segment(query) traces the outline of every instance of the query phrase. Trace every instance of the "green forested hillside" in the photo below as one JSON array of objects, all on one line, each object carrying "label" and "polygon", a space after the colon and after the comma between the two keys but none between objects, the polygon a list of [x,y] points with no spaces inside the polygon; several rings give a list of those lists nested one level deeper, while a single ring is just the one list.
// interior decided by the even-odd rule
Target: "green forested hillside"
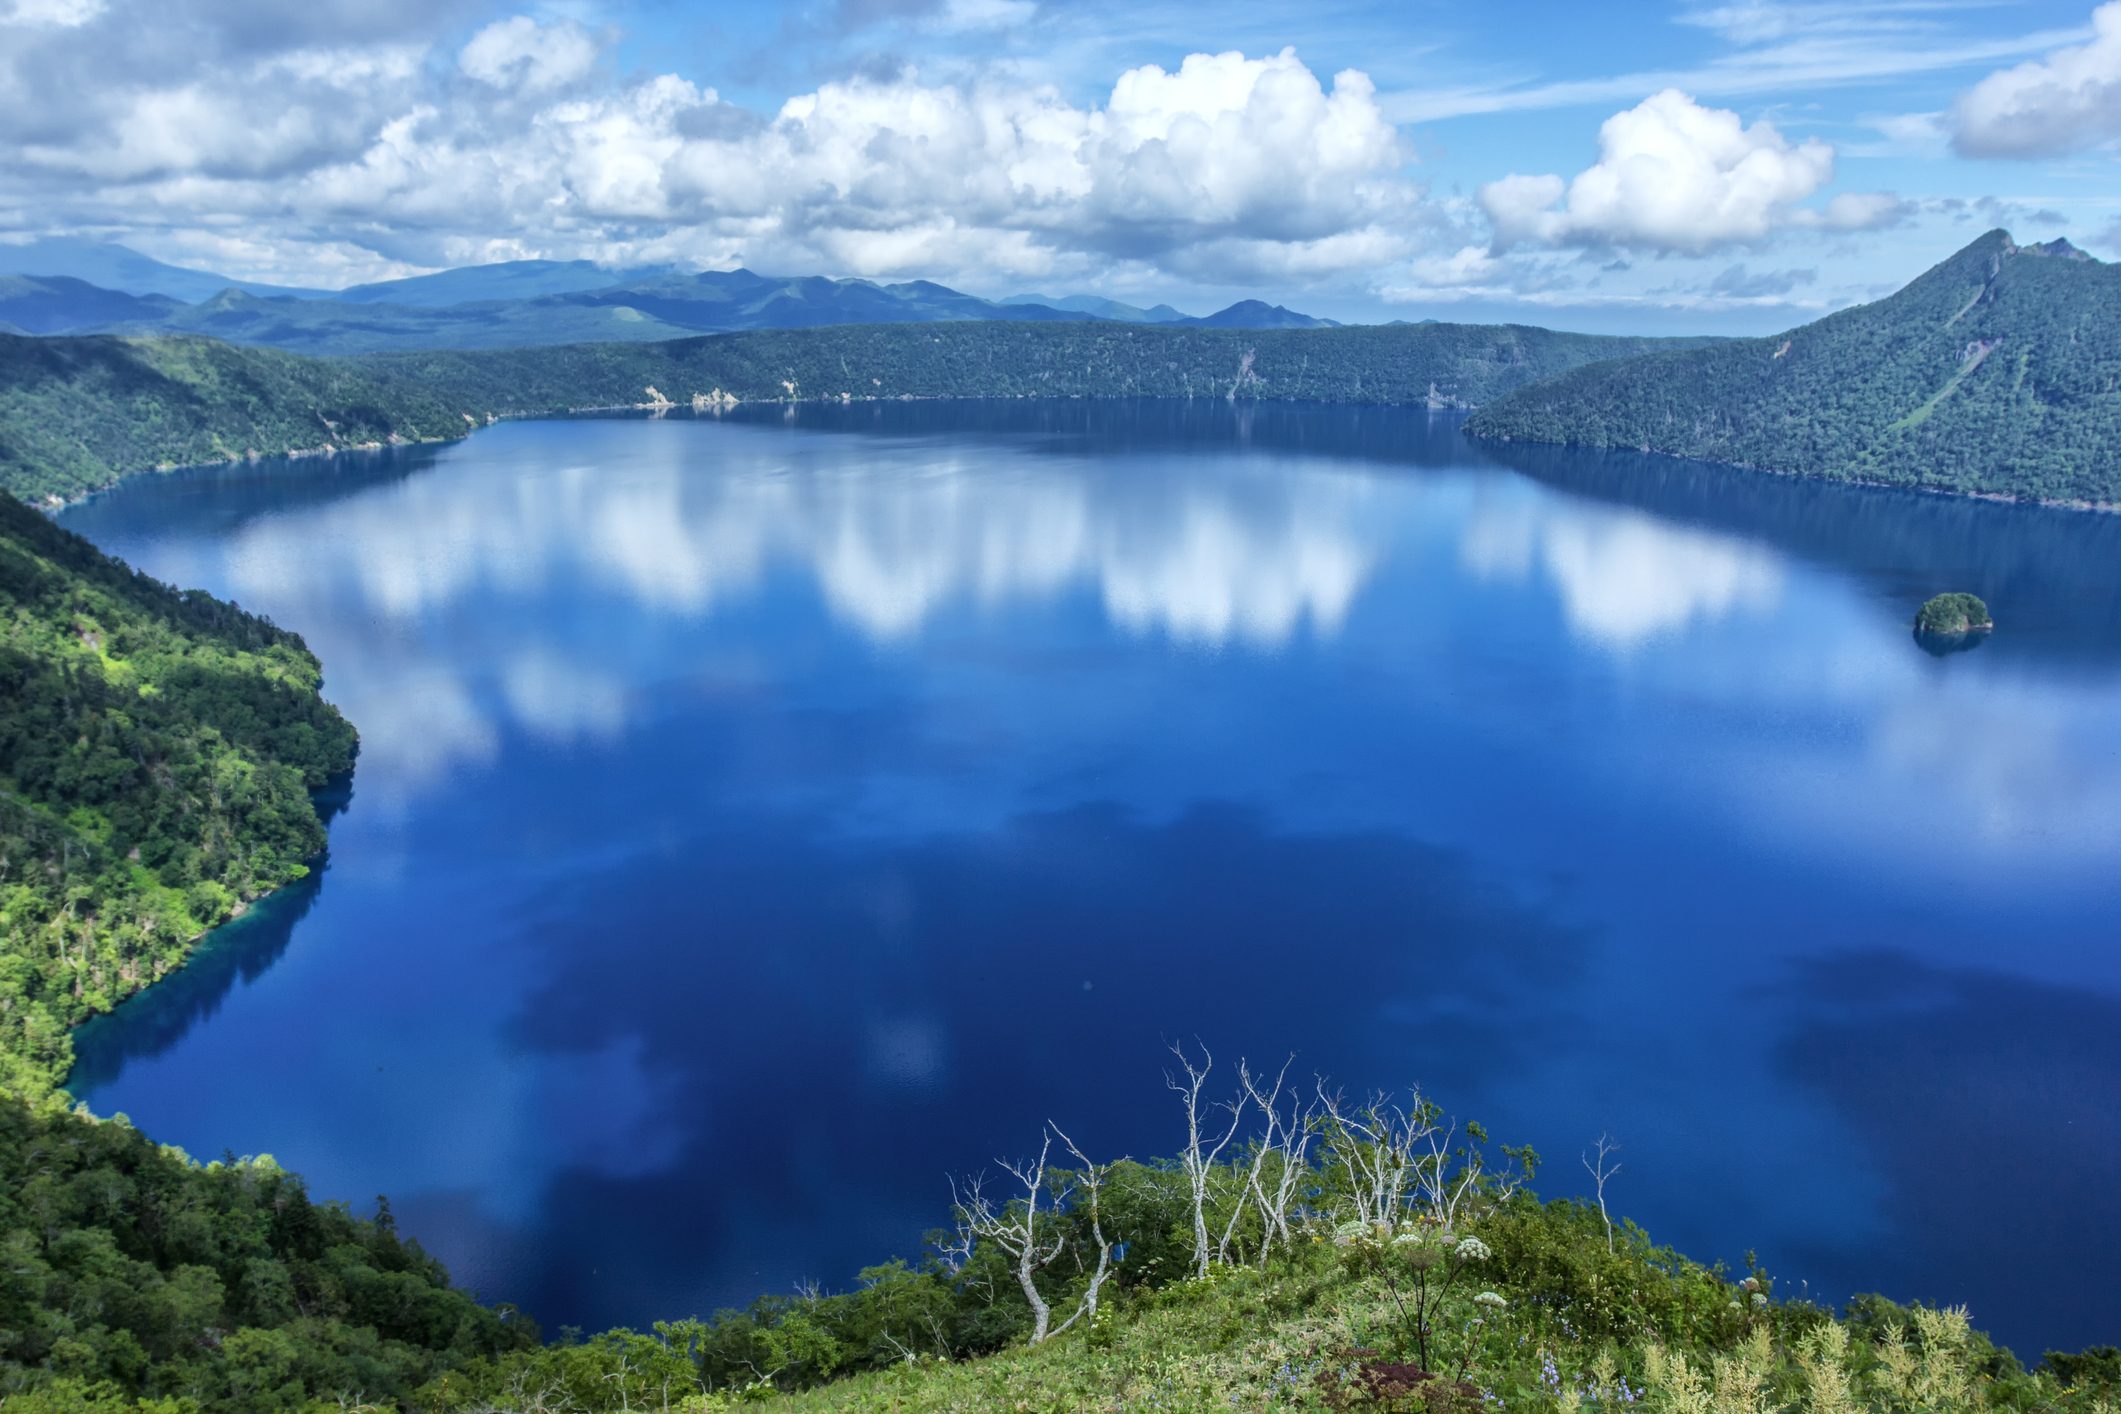
[{"label": "green forested hillside", "polygon": [[351,446],[391,439],[461,435],[468,425],[463,416],[417,386],[389,382],[357,367],[200,339],[42,338],[0,336],[0,488],[21,499],[62,498],[105,485],[124,472],[327,446]]},{"label": "green forested hillside", "polygon": [[300,877],[325,838],[308,790],[351,766],[355,732],[317,693],[320,667],[298,637],[200,592],[179,592],[122,566],[13,499],[0,498],[0,938],[0,1090],[39,1095],[63,1077],[68,1061],[67,1029],[179,966],[197,935],[258,895]]},{"label": "green forested hillside", "polygon": [[2121,267],[2092,261],[2063,246],[2019,247],[2001,230],[1990,232],[1894,295],[1768,339],[1749,339],[1586,367],[1499,399],[1468,421],[1468,432],[1480,437],[1641,449],[1793,473],[1969,493],[2109,504],[2121,502]]},{"label": "green forested hillside", "polygon": [[0,1095],[0,1407],[12,1414],[66,1414],[89,1409],[163,1414],[407,1408],[417,1388],[453,1367],[536,1344],[536,1328],[507,1311],[487,1308],[449,1287],[439,1265],[383,1222],[355,1220],[342,1206],[312,1203],[299,1179],[265,1159],[197,1165],[119,1123],[105,1123]]},{"label": "green forested hillside", "polygon": [[358,361],[363,370],[449,392],[483,409],[536,410],[586,401],[636,402],[649,384],[677,402],[718,389],[746,400],[931,397],[1224,397],[1472,406],[1531,381],[1592,361],[1642,352],[1665,341],[1559,333],[1525,326],[1430,325],[1288,330],[1180,328],[1103,323],[1021,324],[996,321],[925,325],[862,325],[819,330],[758,331],[647,345],[585,345],[531,350],[383,355]]},{"label": "green forested hillside", "polygon": [[322,360],[194,338],[0,338],[0,489],[24,498],[69,497],[139,469],[267,453],[457,436],[489,416],[642,403],[650,387],[680,403],[717,390],[747,401],[795,398],[1210,396],[1474,405],[1527,382],[1591,361],[1642,352],[1660,341],[1565,334],[1527,327],[1439,325],[1313,330],[1172,329],[1103,323],[967,322],[751,332],[645,344],[596,344]]}]

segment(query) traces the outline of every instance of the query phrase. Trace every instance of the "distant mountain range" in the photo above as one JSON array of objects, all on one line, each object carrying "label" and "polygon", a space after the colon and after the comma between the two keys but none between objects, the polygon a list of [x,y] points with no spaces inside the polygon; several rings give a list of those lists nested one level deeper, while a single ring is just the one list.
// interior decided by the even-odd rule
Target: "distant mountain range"
[{"label": "distant mountain range", "polygon": [[1146,309],[1095,296],[1017,296],[991,301],[926,281],[883,284],[857,279],[764,276],[751,271],[691,272],[667,264],[613,270],[585,261],[520,261],[495,263],[330,291],[277,287],[164,264],[121,246],[57,238],[0,248],[0,329],[42,335],[94,333],[182,333],[322,355],[425,349],[478,349],[605,341],[652,342],[702,333],[852,324],[995,320],[1032,322],[1105,320],[1156,325],[1272,329],[1332,327],[1332,322],[1249,299],[1200,319],[1163,304]]},{"label": "distant mountain range", "polygon": [[2121,502],[2121,265],[2098,262],[2063,240],[2021,247],[2003,230],[1991,231],[1887,298],[1763,339],[1742,339],[1583,367],[1500,397],[1468,421],[1467,432],[1484,438],[1638,449],[1789,473],[1971,493],[2111,505]]},{"label": "distant mountain range", "polygon": [[138,295],[161,295],[180,302],[197,302],[231,288],[262,296],[327,297],[331,292],[238,280],[210,272],[170,265],[114,243],[54,236],[18,245],[0,245],[0,275],[12,274],[71,278],[109,290]]}]

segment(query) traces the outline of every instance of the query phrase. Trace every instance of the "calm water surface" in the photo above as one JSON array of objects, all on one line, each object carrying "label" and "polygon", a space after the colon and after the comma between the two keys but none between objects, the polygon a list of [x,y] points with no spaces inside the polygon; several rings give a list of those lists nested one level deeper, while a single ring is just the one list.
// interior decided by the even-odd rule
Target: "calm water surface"
[{"label": "calm water surface", "polygon": [[[1284,1055],[1356,1087],[1422,1082],[1457,1111],[1550,1155],[1546,1192],[1581,1188],[1577,1156],[1603,1129],[1626,1145],[1615,1201],[1685,1251],[1736,1260],[1749,1246],[1794,1287],[1971,1302],[1979,1321],[2030,1352],[2121,1335],[2121,521],[1776,480],[1624,456],[1476,448],[1447,416],[1400,410],[1021,404],[893,407],[501,425],[447,450],[146,477],[67,514],[67,524],[162,578],[229,596],[306,634],[365,745],[321,875],[219,934],[188,973],[82,1033],[76,1093],[197,1154],[269,1151],[328,1196],[390,1194],[400,1219],[472,1289],[586,1327],[702,1311],[914,1250],[947,1205],[946,1177],[1025,1150],[1049,1114],[1096,1151],[1168,1154],[1178,1131],[1160,1076],[1164,1038],[1198,1035],[1227,1059]],[[1906,628],[1924,596],[1951,587],[1983,594],[2002,626],[1975,651],[1932,657]]]}]

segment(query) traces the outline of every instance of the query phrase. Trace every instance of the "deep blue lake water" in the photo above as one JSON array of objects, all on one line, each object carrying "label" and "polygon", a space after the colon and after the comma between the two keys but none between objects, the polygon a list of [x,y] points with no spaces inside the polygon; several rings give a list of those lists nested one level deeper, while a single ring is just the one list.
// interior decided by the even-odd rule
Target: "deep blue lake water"
[{"label": "deep blue lake water", "polygon": [[[365,746],[322,873],[218,934],[188,972],[81,1033],[75,1093],[198,1155],[266,1152],[363,1208],[379,1193],[468,1288],[585,1327],[701,1312],[903,1254],[947,1211],[946,1177],[1025,1150],[1050,1115],[1096,1152],[1171,1153],[1180,1127],[1161,1078],[1167,1037],[1326,1073],[1353,1089],[1420,1082],[1456,1112],[1548,1154],[1544,1192],[1583,1190],[1578,1154],[1605,1130],[1625,1145],[1612,1199],[1659,1236],[1704,1259],[1758,1253],[1793,1288],[1958,1302],[2027,1354],[2121,1333],[2121,519],[1784,481],[1631,456],[1479,447],[1424,410],[1077,404],[905,405],[500,425],[447,449],[148,476],[66,513],[65,523],[157,576],[231,597],[306,634]],[[1933,657],[1908,631],[1917,604],[1944,588],[1985,596],[2000,628],[1975,650]]]}]

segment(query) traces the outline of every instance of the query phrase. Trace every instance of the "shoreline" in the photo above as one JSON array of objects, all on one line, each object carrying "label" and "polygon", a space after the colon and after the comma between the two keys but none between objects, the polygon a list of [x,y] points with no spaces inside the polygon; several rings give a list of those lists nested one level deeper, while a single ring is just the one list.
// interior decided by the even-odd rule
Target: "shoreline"
[{"label": "shoreline", "polygon": [[[1287,398],[1237,398],[1231,395],[1173,398],[1143,398],[1126,394],[1067,396],[1032,394],[1008,396],[896,394],[843,394],[745,399],[717,391],[713,394],[695,394],[683,401],[671,400],[573,405],[538,409],[490,410],[456,436],[394,437],[388,441],[306,447],[274,452],[255,451],[196,462],[160,464],[119,473],[106,482],[61,498],[47,496],[31,504],[51,517],[140,476],[230,466],[274,458],[303,459],[376,454],[457,443],[498,422],[553,420],[595,413],[639,413],[659,418],[675,410],[716,417],[742,406],[850,406],[861,403],[962,402],[1113,402],[1128,401],[1270,403],[1330,408],[1385,407],[1473,413],[1475,405],[1439,404],[1428,397],[1358,402]],[[2121,503],[2017,496],[2006,493],[1788,470],[1647,448],[1464,434],[1468,440],[1481,445],[1561,448],[1588,452],[1624,452],[1787,479],[2088,514],[2121,514]]]},{"label": "shoreline", "polygon": [[65,1028],[67,1069],[53,1079],[50,1098],[85,1107],[86,1102],[74,1094],[69,1085],[80,1062],[72,1040],[86,1026],[118,1015],[126,1007],[156,992],[163,984],[186,973],[213,935],[248,918],[257,907],[317,879],[330,855],[330,822],[343,807],[343,801],[327,811],[318,807],[319,797],[343,793],[348,799],[359,759],[356,751],[356,763],[307,793],[326,837],[323,848],[302,860],[303,874],[249,896],[238,897],[228,915],[183,940],[183,956],[177,964],[114,1001],[109,1008],[91,1013]]},{"label": "shoreline", "polygon": [[1783,479],[1915,493],[1953,499],[1982,501],[1993,504],[2099,514],[2121,514],[2121,501],[2106,502],[2018,496],[1996,491],[1972,490],[1822,473],[1785,470],[1756,464],[1698,456],[1649,447],[1539,440],[1502,435],[1485,437],[1466,432],[1468,440],[1488,445],[1562,449],[1586,452],[1626,453],[1746,472]]}]

